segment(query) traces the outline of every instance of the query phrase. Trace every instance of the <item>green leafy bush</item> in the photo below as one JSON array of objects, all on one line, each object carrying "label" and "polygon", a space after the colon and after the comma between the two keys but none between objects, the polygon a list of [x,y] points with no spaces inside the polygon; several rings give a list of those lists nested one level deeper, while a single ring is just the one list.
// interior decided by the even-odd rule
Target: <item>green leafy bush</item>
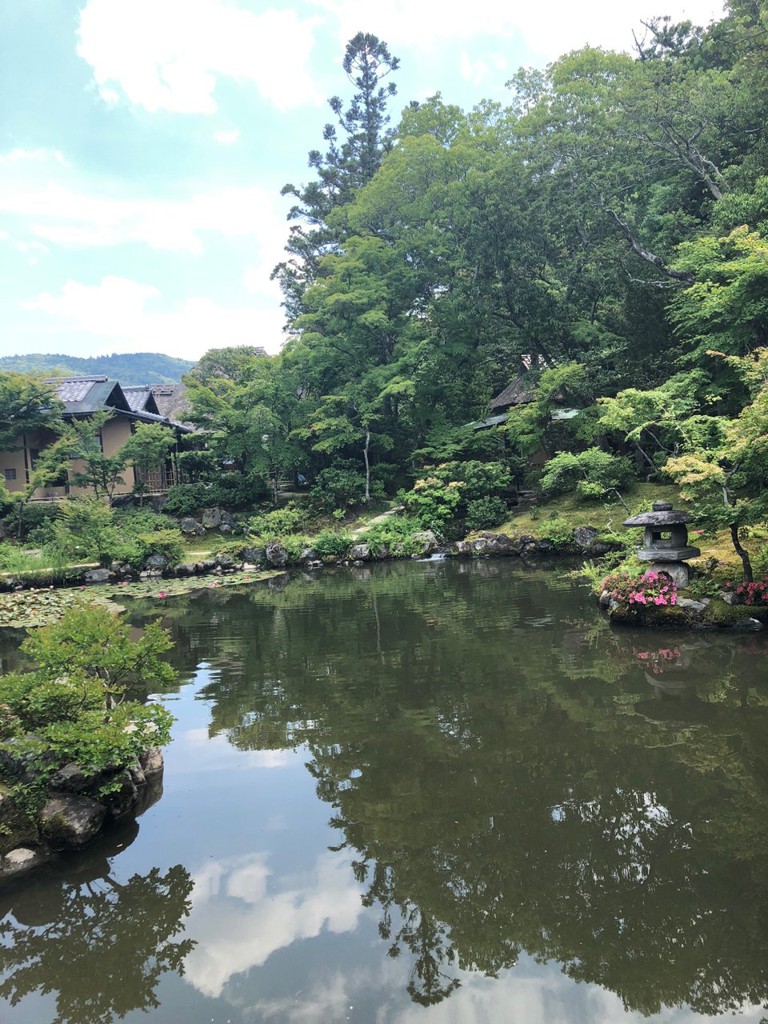
[{"label": "green leafy bush", "polygon": [[488,529],[498,526],[508,518],[509,510],[506,502],[500,497],[488,495],[468,501],[465,519],[465,524],[468,530],[475,530]]},{"label": "green leafy bush", "polygon": [[270,489],[267,481],[262,476],[230,472],[226,472],[218,475],[207,492],[207,506],[222,506],[231,510],[246,510],[251,509],[260,502],[269,497]]},{"label": "green leafy bush", "polygon": [[115,522],[123,532],[140,533],[147,533],[159,530],[174,529],[178,524],[168,515],[156,512],[148,508],[134,508],[136,509],[116,510],[115,517]]},{"label": "green leafy bush", "polygon": [[115,513],[109,504],[97,498],[89,497],[70,498],[58,504],[58,516],[52,526],[49,536],[49,546],[75,562],[96,560],[106,566],[126,544],[125,534],[118,529],[115,519]]},{"label": "green leafy bush", "polygon": [[[338,508],[349,508],[363,503],[365,498],[365,479],[364,474],[354,469],[344,468],[329,468],[323,470],[318,474],[310,492],[310,496],[313,506],[321,511],[330,512]],[[382,495],[384,489],[379,484]]]},{"label": "green leafy bush", "polygon": [[290,563],[296,563],[301,559],[302,552],[309,548],[314,548],[314,539],[301,534],[293,534],[282,538],[281,537],[280,542],[286,550],[288,554],[288,559]]},{"label": "green leafy bush", "polygon": [[3,515],[1,522],[8,535],[20,540],[39,546],[43,544],[48,536],[49,529],[57,515],[57,506],[52,503],[38,502],[32,503],[21,500],[9,499],[2,509]]},{"label": "green leafy bush", "polygon": [[264,512],[251,518],[249,528],[252,534],[266,540],[274,539],[298,532],[306,524],[306,516],[304,512],[290,504],[283,507]]},{"label": "green leafy bush", "polygon": [[311,546],[320,558],[333,557],[342,558],[346,557],[353,542],[353,538],[348,534],[331,530],[323,530],[311,539]]},{"label": "green leafy bush", "polygon": [[403,504],[408,514],[416,520],[422,529],[430,529],[439,534],[443,534],[451,523],[458,518],[462,497],[461,492],[462,484],[454,480],[445,480],[436,475],[429,475],[415,482],[412,490],[402,495]]},{"label": "green leafy bush", "polygon": [[404,554],[416,553],[412,540],[413,535],[423,529],[417,517],[402,515],[393,515],[380,522],[367,527],[359,537],[359,542],[367,544],[374,552],[379,553],[396,548]]},{"label": "green leafy bush", "polygon": [[631,462],[625,458],[612,455],[595,446],[582,452],[560,452],[547,462],[541,477],[540,484],[543,493],[548,496],[574,492],[583,498],[592,499],[600,498],[609,490],[624,487],[631,480],[633,473]]},{"label": "green leafy bush", "polygon": [[537,534],[542,540],[547,540],[560,547],[573,543],[574,539],[573,532],[573,526],[566,520],[558,516],[541,521],[541,525],[537,529]]},{"label": "green leafy bush", "polygon": [[142,564],[151,556],[158,555],[164,558],[169,565],[177,565],[182,561],[185,550],[183,536],[179,530],[175,529],[156,530],[151,533],[139,534],[136,539],[139,553],[139,559]]},{"label": "green leafy bush", "polygon": [[489,498],[499,498],[498,492],[509,486],[512,477],[508,468],[500,462],[483,463],[477,460],[470,460],[465,462],[447,462],[434,467],[428,467],[427,475],[416,481],[411,491],[401,495],[407,513],[415,517],[421,526],[442,534],[455,522],[466,518],[469,511],[469,503]]},{"label": "green leafy bush", "polygon": [[208,486],[201,483],[186,483],[172,486],[163,505],[163,510],[166,514],[178,517],[191,516],[210,504],[209,494],[210,490]]},{"label": "green leafy bush", "polygon": [[[23,759],[41,781],[70,762],[76,762],[87,772],[96,774],[126,767],[149,746],[168,743],[172,717],[163,707],[126,699],[130,688],[160,685],[171,682],[176,674],[161,657],[172,645],[168,633],[155,624],[148,625],[140,639],[132,637],[128,626],[102,607],[81,604],[67,612],[60,621],[32,632],[21,647],[37,665],[31,672],[0,677],[0,744],[13,754],[9,761]],[[17,795],[32,801],[43,792],[16,776],[8,766],[1,769]]]}]

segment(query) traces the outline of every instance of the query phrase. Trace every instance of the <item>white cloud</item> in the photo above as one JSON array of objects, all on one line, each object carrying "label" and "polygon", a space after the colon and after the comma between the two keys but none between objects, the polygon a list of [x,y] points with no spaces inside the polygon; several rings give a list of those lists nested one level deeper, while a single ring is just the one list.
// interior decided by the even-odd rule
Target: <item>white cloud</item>
[{"label": "white cloud", "polygon": [[105,277],[99,286],[86,286],[73,281],[68,281],[59,297],[46,292],[26,305],[29,309],[42,311],[74,322],[79,329],[89,333],[100,334],[109,329],[109,320],[115,321],[111,326],[112,336],[121,336],[129,324],[146,315],[145,308],[148,301],[160,294],[157,288],[117,277]]},{"label": "white cloud", "polygon": [[152,112],[164,110],[180,113],[212,114],[217,108],[215,90],[218,77],[228,77],[253,84],[264,98],[280,110],[323,101],[306,68],[314,45],[315,19],[302,19],[293,10],[270,8],[258,14],[223,0],[89,0],[81,13],[78,54],[91,65],[102,97],[113,104],[117,95]]},{"label": "white cloud", "polygon": [[210,232],[231,237],[253,236],[255,247],[278,257],[286,234],[285,221],[271,190],[257,187],[233,187],[213,189],[176,200],[161,198],[120,198],[78,182],[73,185],[51,182],[15,186],[0,174],[0,213],[23,218],[31,232],[39,239],[72,248],[103,247],[139,242],[158,250],[198,253],[203,251],[203,236]]},{"label": "white cloud", "polygon": [[[545,4],[512,4],[505,0],[477,0],[469,7],[461,0],[382,0],[366,10],[364,29],[387,41],[394,53],[399,54],[398,48],[406,46],[431,51],[440,43],[453,40],[467,43],[475,36],[500,36],[524,41],[530,49],[548,60],[586,43],[613,48],[627,48],[632,44],[631,30],[639,25],[640,19],[656,14],[669,14],[675,19],[689,17],[694,21],[704,23],[722,14],[723,4],[715,0],[627,0],[619,4],[609,0],[578,5],[571,0],[550,0]],[[337,20],[340,38],[345,41],[361,29],[360,0],[313,0],[314,5]]]},{"label": "white cloud", "polygon": [[349,859],[324,852],[318,858],[312,870],[297,878],[276,878],[262,853],[236,860],[212,862],[196,876],[188,932],[200,937],[195,948],[185,961],[185,974],[197,990],[210,997],[217,997],[232,976],[264,963],[274,952],[287,947],[297,940],[315,937],[325,929],[338,934],[356,929],[361,910],[360,889],[353,881]]},{"label": "white cloud", "polygon": [[210,348],[234,345],[260,345],[273,353],[278,350],[282,341],[282,313],[273,305],[264,307],[257,304],[226,307],[207,297],[194,296],[174,305],[163,303],[159,289],[154,286],[115,276],[106,276],[99,284],[90,285],[69,280],[58,295],[48,292],[23,305],[28,311],[41,312],[57,319],[82,338],[77,354],[98,354],[108,347],[110,351],[161,351],[184,358],[197,358]]}]

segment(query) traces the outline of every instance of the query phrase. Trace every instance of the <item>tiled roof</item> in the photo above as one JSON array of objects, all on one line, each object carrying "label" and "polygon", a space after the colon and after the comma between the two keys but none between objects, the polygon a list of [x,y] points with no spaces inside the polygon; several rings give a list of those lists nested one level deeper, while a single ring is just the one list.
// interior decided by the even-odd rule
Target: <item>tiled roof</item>
[{"label": "tiled roof", "polygon": [[502,392],[492,399],[489,405],[490,410],[503,410],[513,406],[530,403],[533,399],[533,381],[528,373],[524,373],[517,376]]},{"label": "tiled roof", "polygon": [[184,385],[130,386],[123,389],[118,382],[105,376],[97,375],[66,378],[51,378],[46,381],[55,386],[56,394],[64,404],[64,416],[89,416],[96,412],[108,410],[115,413],[124,414],[135,420],[163,423],[189,433],[192,428],[176,421],[177,417],[171,415],[163,409],[158,409],[155,392],[156,387],[163,392],[168,407],[182,411],[188,407],[184,400],[179,401],[178,389],[185,395]]},{"label": "tiled roof", "polygon": [[65,403],[80,403],[84,401],[95,384],[108,382],[108,378],[102,375],[65,378],[50,378],[46,382],[55,386],[57,396]]},{"label": "tiled roof", "polygon": [[122,389],[131,410],[135,412],[143,412],[156,413],[159,411],[157,406],[150,386],[146,385],[142,386],[124,386]]},{"label": "tiled roof", "polygon": [[182,420],[190,409],[186,386],[180,382],[175,384],[161,384],[151,385],[151,391],[160,414],[176,420]]}]

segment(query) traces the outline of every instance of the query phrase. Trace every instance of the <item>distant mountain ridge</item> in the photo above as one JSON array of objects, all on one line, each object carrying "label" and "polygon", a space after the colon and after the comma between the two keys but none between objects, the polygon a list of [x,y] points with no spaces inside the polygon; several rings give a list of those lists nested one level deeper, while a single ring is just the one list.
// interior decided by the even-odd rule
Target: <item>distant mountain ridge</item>
[{"label": "distant mountain ridge", "polygon": [[0,371],[6,371],[39,375],[54,376],[104,375],[118,381],[122,385],[134,385],[175,383],[194,366],[196,362],[167,356],[159,353],[130,353],[96,357],[80,357],[57,354],[33,354],[0,357]]}]

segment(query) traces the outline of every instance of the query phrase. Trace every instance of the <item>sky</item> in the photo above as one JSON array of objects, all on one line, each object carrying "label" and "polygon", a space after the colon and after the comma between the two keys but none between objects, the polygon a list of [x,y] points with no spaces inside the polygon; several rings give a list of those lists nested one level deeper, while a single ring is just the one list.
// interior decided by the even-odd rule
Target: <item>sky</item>
[{"label": "sky", "polygon": [[4,0],[0,14],[0,354],[55,353],[84,356],[140,351],[196,359],[210,348],[253,343],[276,353],[285,339],[280,292],[269,273],[282,256],[289,200],[279,195],[283,184],[311,181],[306,153],[322,146],[322,127],[333,118],[326,99],[351,93],[341,65],[345,44],[358,31],[375,33],[401,61],[391,108],[395,124],[402,107],[440,91],[445,101],[469,109],[482,99],[506,100],[505,83],[520,66],[542,67],[563,53],[586,44],[629,50],[643,19],[663,13],[705,24],[723,14],[718,0],[525,0],[299,0],[270,4],[261,0]]}]

